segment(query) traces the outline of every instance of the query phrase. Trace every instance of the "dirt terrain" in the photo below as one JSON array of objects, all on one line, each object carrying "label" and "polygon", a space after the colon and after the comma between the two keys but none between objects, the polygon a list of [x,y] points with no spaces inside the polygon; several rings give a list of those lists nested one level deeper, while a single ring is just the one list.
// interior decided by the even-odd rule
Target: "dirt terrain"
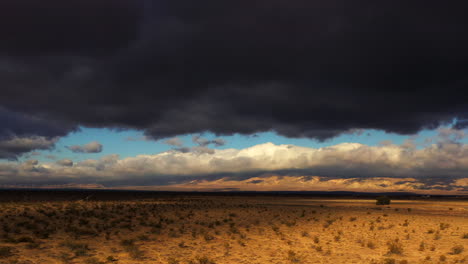
[{"label": "dirt terrain", "polygon": [[374,199],[341,199],[275,196],[200,196],[186,195],[126,200],[121,199],[96,201],[91,199],[35,202],[29,200],[4,202],[0,203],[0,263],[32,264],[37,263],[116,263],[120,264],[141,263],[197,264],[224,263],[272,263],[276,264],[301,263],[468,263],[468,201],[460,199],[442,200],[393,200],[390,206],[377,206]]}]

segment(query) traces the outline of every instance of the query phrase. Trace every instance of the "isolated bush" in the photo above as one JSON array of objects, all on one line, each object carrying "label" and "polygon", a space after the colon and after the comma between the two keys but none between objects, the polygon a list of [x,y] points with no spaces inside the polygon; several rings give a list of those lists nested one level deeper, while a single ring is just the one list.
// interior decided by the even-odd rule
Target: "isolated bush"
[{"label": "isolated bush", "polygon": [[317,236],[315,236],[314,239],[314,243],[319,243],[320,241],[319,237]]},{"label": "isolated bush", "polygon": [[12,251],[12,247],[4,246],[2,247],[0,247],[0,258],[5,258],[9,257],[13,255]]},{"label": "isolated bush", "polygon": [[168,264],[179,264],[180,262],[176,259],[172,257],[168,259]]},{"label": "isolated bush", "polygon": [[30,237],[26,236],[23,236],[19,238],[15,241],[18,243],[30,243],[34,242],[34,239]]},{"label": "isolated bush", "polygon": [[105,264],[105,262],[101,261],[98,259],[94,257],[88,259],[84,262],[87,264]]},{"label": "isolated bush", "polygon": [[368,241],[367,243],[367,247],[371,249],[375,249],[376,248],[375,243],[371,242],[373,241]]},{"label": "isolated bush", "polygon": [[196,264],[194,263],[203,264],[217,264],[214,261],[205,256],[201,256],[203,257],[197,257],[197,262],[190,261],[190,264]]},{"label": "isolated bush", "polygon": [[292,250],[289,250],[288,253],[287,259],[292,263],[299,263],[301,261],[297,253]]},{"label": "isolated bush", "polygon": [[117,259],[116,258],[112,256],[108,256],[106,259],[107,262],[115,262],[119,260]]},{"label": "isolated bush", "polygon": [[68,248],[69,249],[74,252],[75,256],[85,256],[90,249],[87,243],[81,243],[70,241],[66,241],[61,244],[61,245]]},{"label": "isolated bush", "polygon": [[396,260],[392,258],[387,258],[385,259],[384,259],[383,263],[386,264],[396,264]]},{"label": "isolated bush", "polygon": [[401,255],[403,252],[403,247],[401,243],[399,241],[395,240],[396,241],[389,241],[387,244],[389,250],[388,253],[393,254]]},{"label": "isolated bush", "polygon": [[453,255],[462,253],[464,251],[464,247],[460,245],[456,245],[458,246],[454,246],[452,249],[451,254]]},{"label": "isolated bush", "polygon": [[389,197],[385,196],[381,196],[376,198],[376,205],[390,205],[391,201]]}]

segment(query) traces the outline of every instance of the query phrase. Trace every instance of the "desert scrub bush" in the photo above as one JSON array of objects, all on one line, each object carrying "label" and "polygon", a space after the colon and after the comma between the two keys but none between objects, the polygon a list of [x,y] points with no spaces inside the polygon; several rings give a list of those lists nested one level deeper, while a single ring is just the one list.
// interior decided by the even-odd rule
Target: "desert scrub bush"
[{"label": "desert scrub bush", "polygon": [[71,241],[66,241],[62,243],[61,246],[65,247],[72,251],[75,255],[76,256],[86,256],[88,251],[90,250],[88,244],[84,243],[75,242]]},{"label": "desert scrub bush", "polygon": [[410,224],[409,223],[408,219],[405,219],[404,223],[401,225],[406,227]]},{"label": "desert scrub bush", "polygon": [[319,243],[320,241],[319,237],[318,236],[314,236],[314,240],[313,238],[314,243]]},{"label": "desert scrub bush", "polygon": [[280,233],[279,227],[275,226],[272,226],[272,229],[276,234]]},{"label": "desert scrub bush", "polygon": [[26,244],[25,248],[26,247],[28,249],[36,249],[40,247],[40,243],[38,242],[33,242]]},{"label": "desert scrub bush", "polygon": [[216,238],[208,233],[205,233],[204,236],[204,240],[207,241],[207,242],[215,239]]},{"label": "desert scrub bush", "polygon": [[358,238],[357,243],[359,243],[361,247],[365,247],[370,243],[371,243],[370,245],[375,247],[373,243],[369,241],[367,242],[363,239],[359,239]]},{"label": "desert scrub bush", "polygon": [[6,258],[12,256],[13,256],[13,248],[8,246],[4,246],[0,247],[0,258]]},{"label": "desert scrub bush", "polygon": [[396,264],[396,260],[392,258],[387,258],[383,260],[383,263],[386,264]]},{"label": "desert scrub bush", "polygon": [[468,233],[464,233],[462,236],[463,239],[468,239]]},{"label": "desert scrub bush", "polygon": [[387,243],[388,249],[388,253],[390,254],[394,254],[401,255],[403,252],[403,247],[401,243],[400,243],[397,238],[396,240],[392,240],[388,242]]},{"label": "desert scrub bush", "polygon": [[143,234],[138,236],[138,240],[143,241],[149,241],[150,239],[148,235]]},{"label": "desert scrub bush", "polygon": [[422,241],[419,246],[419,250],[418,248],[419,251],[424,251],[425,249],[425,243]]},{"label": "desert scrub bush", "polygon": [[180,262],[176,259],[172,257],[169,258],[167,263],[170,264],[179,264]]},{"label": "desert scrub bush", "polygon": [[450,254],[454,255],[462,253],[464,251],[464,247],[462,245],[459,245],[452,247]]},{"label": "desert scrub bush", "polygon": [[246,246],[245,242],[240,239],[237,241],[240,246],[245,247]]},{"label": "desert scrub bush", "polygon": [[373,241],[368,241],[366,245],[369,249],[375,249],[376,247],[375,243],[371,242]]},{"label": "desert scrub bush", "polygon": [[443,262],[447,260],[445,259],[447,259],[445,255],[441,255],[439,258],[439,261]]},{"label": "desert scrub bush", "polygon": [[88,259],[84,262],[87,264],[105,264],[106,262],[101,261],[95,257],[93,257]]},{"label": "desert scrub bush", "polygon": [[385,196],[381,196],[376,198],[376,205],[390,205],[391,201],[389,197]]},{"label": "desert scrub bush", "polygon": [[106,259],[107,262],[115,262],[119,260],[113,256],[108,256]]},{"label": "desert scrub bush", "polygon": [[293,250],[289,250],[288,252],[287,259],[289,262],[294,263],[299,263],[301,261],[299,255],[295,252]]},{"label": "desert scrub bush", "polygon": [[446,223],[440,223],[439,228],[440,226],[440,230],[442,230],[446,229],[450,227],[450,224]]},{"label": "desert scrub bush", "polygon": [[30,243],[34,242],[34,239],[28,236],[23,236],[17,239],[16,240],[17,243]]},{"label": "desert scrub bush", "polygon": [[130,256],[133,259],[142,259],[144,255],[144,252],[140,250],[138,245],[135,244],[135,240],[131,239],[126,239],[121,241],[121,245]]},{"label": "desert scrub bush", "polygon": [[316,246],[314,247],[317,252],[322,252],[323,250],[322,246]]},{"label": "desert scrub bush", "polygon": [[62,263],[66,264],[70,263],[73,259],[74,257],[67,253],[63,252],[64,253],[61,253],[58,257],[59,260],[63,262]]},{"label": "desert scrub bush", "polygon": [[195,261],[192,260],[188,263],[191,264],[216,264],[216,262],[215,262],[209,258],[205,256],[201,256],[203,257],[197,257]]}]

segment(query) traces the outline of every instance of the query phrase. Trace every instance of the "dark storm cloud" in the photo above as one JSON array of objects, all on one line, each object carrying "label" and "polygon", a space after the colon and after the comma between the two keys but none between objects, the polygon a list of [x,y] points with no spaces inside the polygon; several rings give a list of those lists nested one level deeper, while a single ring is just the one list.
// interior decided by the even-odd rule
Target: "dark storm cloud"
[{"label": "dark storm cloud", "polygon": [[126,47],[126,43],[137,36],[135,24],[139,18],[141,5],[139,1],[115,0],[70,0],[66,1],[52,0],[35,1],[31,0],[3,0],[0,6],[0,31],[2,36],[1,49],[11,55],[24,56],[32,56],[63,53],[67,53],[79,55],[104,55],[117,49]]},{"label": "dark storm cloud", "polygon": [[[50,119],[46,118],[39,113],[33,116],[28,114],[12,111],[5,108],[0,105],[0,140],[5,140],[15,136],[20,137],[42,136],[47,137],[64,136],[68,132],[76,128],[66,121]],[[27,94],[22,97],[26,100],[31,100]],[[0,96],[1,101],[3,97]]]},{"label": "dark storm cloud", "polygon": [[[423,128],[433,128],[459,117],[457,128],[466,126],[468,97],[463,92],[467,85],[468,55],[468,19],[465,2],[415,1],[306,1],[302,0],[202,1],[175,0],[151,1],[110,0],[58,1],[7,0],[0,3],[0,86],[2,90],[0,105],[16,113],[33,115],[53,121],[65,130],[49,134],[62,135],[77,125],[142,129],[148,137],[157,138],[209,131],[219,134],[251,134],[262,131],[274,131],[289,137],[308,137],[323,140],[356,129],[371,128],[406,134],[414,133]],[[21,124],[7,123],[2,130],[47,134],[30,119]]]},{"label": "dark storm cloud", "polygon": [[0,105],[0,159],[7,159],[12,160],[17,159],[17,157],[36,149],[47,150],[53,149],[58,138],[58,137],[66,135],[69,131],[75,131],[77,128],[68,121],[49,119],[43,117],[36,113],[35,116],[27,114],[11,111],[4,108]]}]

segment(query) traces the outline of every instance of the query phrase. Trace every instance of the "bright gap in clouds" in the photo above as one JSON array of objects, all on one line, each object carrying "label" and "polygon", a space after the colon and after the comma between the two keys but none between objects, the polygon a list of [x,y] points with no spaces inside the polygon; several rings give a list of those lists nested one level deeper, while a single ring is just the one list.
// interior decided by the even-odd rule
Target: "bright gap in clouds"
[{"label": "bright gap in clouds", "polygon": [[[42,162],[50,162],[54,160],[69,159],[77,162],[89,159],[98,159],[107,155],[118,154],[121,159],[141,155],[151,155],[164,152],[178,147],[169,145],[165,143],[166,139],[156,141],[147,139],[141,131],[131,130],[115,130],[104,128],[86,128],[82,127],[80,131],[72,133],[62,138],[56,143],[56,147],[51,150],[38,150],[22,156],[19,160],[24,161],[30,159],[36,159]],[[413,141],[418,150],[431,143],[430,139],[434,138],[439,134],[438,130],[424,130],[416,135],[402,135],[375,130],[357,130],[322,142],[306,138],[287,138],[272,132],[260,133],[248,136],[236,134],[231,136],[217,136],[211,133],[184,135],[177,137],[184,146],[189,148],[199,145],[193,141],[193,137],[199,135],[203,138],[210,140],[217,138],[223,138],[227,144],[220,146],[209,145],[210,148],[221,149],[233,148],[238,149],[243,149],[268,142],[278,145],[293,145],[312,148],[319,148],[336,145],[342,143],[358,143],[369,146],[377,146],[388,141],[399,146],[407,141]],[[103,145],[102,151],[97,153],[74,153],[66,148],[74,145],[83,146],[91,142],[98,142]],[[463,138],[459,142],[464,143],[468,143],[468,138]]]},{"label": "bright gap in clouds", "polygon": [[328,186],[342,190],[369,191],[425,191],[460,193],[467,192],[468,150],[465,131],[445,127],[411,136],[394,135],[372,130],[354,131],[324,142],[302,139],[290,139],[271,133],[263,133],[253,136],[236,135],[221,137],[212,134],[188,135],[155,141],[147,138],[138,131],[119,131],[104,129],[84,129],[61,139],[56,145],[54,150],[31,153],[23,156],[19,162],[0,162],[0,183],[17,185],[33,183],[42,186],[63,186],[67,184],[92,184],[112,188],[140,188],[171,188],[169,190],[203,190],[210,189],[275,190],[322,190]]}]

